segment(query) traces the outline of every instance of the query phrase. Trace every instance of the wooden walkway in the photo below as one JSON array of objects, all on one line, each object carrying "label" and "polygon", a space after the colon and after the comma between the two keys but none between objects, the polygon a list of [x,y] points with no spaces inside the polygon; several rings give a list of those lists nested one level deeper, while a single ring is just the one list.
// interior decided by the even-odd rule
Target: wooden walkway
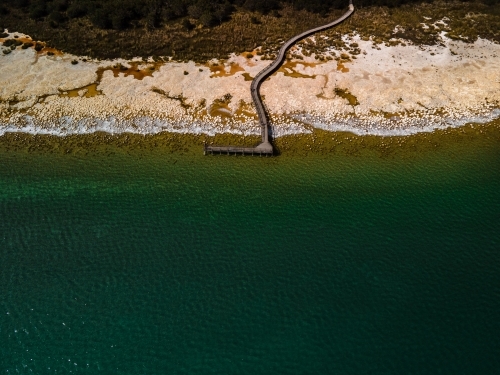
[{"label": "wooden walkway", "polygon": [[204,155],[211,154],[215,154],[236,155],[241,154],[239,155],[266,156],[273,156],[273,151],[272,147],[268,148],[261,147],[259,148],[260,145],[256,147],[249,147],[227,146],[207,146],[205,143],[204,148]]},{"label": "wooden walkway", "polygon": [[271,64],[258,73],[251,83],[251,95],[258,114],[261,130],[262,141],[258,146],[251,148],[228,146],[209,146],[205,145],[204,150],[204,154],[232,154],[273,155],[273,148],[269,140],[270,123],[260,95],[260,88],[263,82],[279,68],[286,58],[286,53],[289,48],[298,41],[311,35],[317,32],[325,30],[339,24],[349,17],[354,11],[354,7],[351,0],[349,0],[349,10],[339,18],[332,22],[316,28],[308,30],[300,34],[293,37],[284,43],[280,49],[277,58]]}]

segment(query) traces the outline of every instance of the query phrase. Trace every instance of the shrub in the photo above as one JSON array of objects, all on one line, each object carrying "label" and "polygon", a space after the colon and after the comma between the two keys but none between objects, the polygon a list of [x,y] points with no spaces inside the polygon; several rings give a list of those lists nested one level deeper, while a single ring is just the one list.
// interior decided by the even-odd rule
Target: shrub
[{"label": "shrub", "polygon": [[38,43],[35,44],[35,49],[37,52],[41,51],[44,47],[42,44]]},{"label": "shrub", "polygon": [[24,43],[20,41],[15,39],[8,39],[4,41],[3,45],[6,47],[15,47],[19,46],[23,44]]},{"label": "shrub", "polygon": [[188,12],[189,16],[193,18],[198,19],[203,15],[203,9],[197,5],[193,5],[189,7],[188,8]]},{"label": "shrub", "polygon": [[20,8],[27,7],[29,5],[30,1],[28,0],[16,0],[13,2],[15,7]]},{"label": "shrub", "polygon": [[194,25],[186,18],[184,20],[183,18],[182,25],[183,27],[188,30],[191,30],[196,26]]},{"label": "shrub", "polygon": [[92,23],[96,26],[103,29],[107,29],[111,28],[112,24],[111,20],[109,16],[109,12],[108,12],[101,8],[97,9],[96,9],[91,18]]},{"label": "shrub", "polygon": [[111,16],[111,24],[114,30],[121,30],[125,29],[128,25],[130,18],[128,13],[124,10],[116,10]]},{"label": "shrub", "polygon": [[64,18],[62,14],[58,11],[53,11],[49,16],[49,20],[53,21],[57,23],[59,23],[63,22]]},{"label": "shrub", "polygon": [[88,11],[85,5],[77,2],[73,2],[70,6],[67,11],[67,14],[70,19],[82,17],[86,15]]},{"label": "shrub", "polygon": [[251,16],[250,21],[253,24],[261,24],[261,22],[257,17],[253,16]]},{"label": "shrub", "polygon": [[5,5],[0,5],[0,15],[8,15],[10,13],[9,9],[4,6]]},{"label": "shrub", "polygon": [[199,19],[203,26],[210,27],[215,25],[216,20],[214,15],[208,12],[206,12],[201,15],[200,19]]},{"label": "shrub", "polygon": [[257,11],[266,14],[272,10],[275,10],[279,8],[279,4],[278,1],[274,0],[246,0],[243,5],[246,9],[253,11]]},{"label": "shrub", "polygon": [[184,75],[188,75],[189,73],[190,72],[184,71]]},{"label": "shrub", "polygon": [[22,45],[22,49],[26,49],[30,47],[34,46],[34,43],[30,42],[27,42]]},{"label": "shrub", "polygon": [[35,19],[39,19],[44,17],[48,15],[46,4],[43,2],[39,1],[39,2],[32,3],[30,7],[29,14],[30,18]]},{"label": "shrub", "polygon": [[74,65],[78,64],[78,61],[77,60],[73,60],[72,59],[71,64]]},{"label": "shrub", "polygon": [[63,12],[67,10],[68,8],[68,0],[54,0],[50,5],[50,9],[53,11]]}]

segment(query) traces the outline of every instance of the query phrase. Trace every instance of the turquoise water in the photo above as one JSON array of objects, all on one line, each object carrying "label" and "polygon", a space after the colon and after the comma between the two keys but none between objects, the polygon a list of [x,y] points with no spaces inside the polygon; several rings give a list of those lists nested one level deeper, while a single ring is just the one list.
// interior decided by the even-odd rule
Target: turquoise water
[{"label": "turquoise water", "polygon": [[494,144],[490,147],[428,152],[418,156],[383,159],[372,156],[353,157],[341,156],[293,158],[207,157],[158,154],[91,156],[9,153],[0,155],[0,373],[41,374],[69,373],[104,374],[494,374],[500,372],[500,150]]}]

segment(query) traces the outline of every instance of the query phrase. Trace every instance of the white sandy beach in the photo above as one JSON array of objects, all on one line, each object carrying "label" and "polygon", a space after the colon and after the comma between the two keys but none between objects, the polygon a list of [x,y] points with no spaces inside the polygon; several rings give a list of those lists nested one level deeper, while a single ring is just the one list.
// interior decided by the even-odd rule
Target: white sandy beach
[{"label": "white sandy beach", "polygon": [[[271,62],[256,55],[250,59],[235,55],[223,62],[213,61],[208,65],[174,62],[157,63],[141,61],[81,61],[81,57],[65,54],[49,56],[43,50],[38,53],[32,48],[24,49],[18,48],[6,55],[0,53],[0,135],[8,131],[54,134],[90,133],[95,131],[149,133],[164,131],[213,134],[224,132],[239,134],[260,134],[250,94],[250,79]],[[440,46],[417,46],[409,44],[393,46],[375,45],[356,36],[343,36],[348,43],[357,43],[362,52],[350,61],[340,64],[335,60],[320,62],[311,57],[290,61],[263,84],[261,91],[271,115],[275,136],[309,132],[312,126],[329,130],[345,130],[360,134],[397,135],[461,125],[470,122],[486,122],[500,116],[500,45],[481,39],[471,44],[447,39],[443,34]],[[350,93],[358,104],[353,106],[339,91]],[[120,71],[111,67],[119,63],[132,69]],[[9,37],[27,37],[20,33],[11,32]],[[332,48],[329,52],[334,57],[340,54]],[[77,65],[70,64],[75,59],[79,60]]]}]

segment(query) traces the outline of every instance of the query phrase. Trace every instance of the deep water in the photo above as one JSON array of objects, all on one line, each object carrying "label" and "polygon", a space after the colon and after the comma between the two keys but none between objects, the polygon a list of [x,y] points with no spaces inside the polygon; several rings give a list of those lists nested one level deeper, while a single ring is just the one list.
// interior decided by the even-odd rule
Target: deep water
[{"label": "deep water", "polygon": [[0,374],[211,374],[496,374],[500,368],[500,150],[497,143],[486,143],[478,147],[450,147],[407,157],[347,156],[342,155],[265,158],[183,155],[158,153],[95,155],[86,156],[42,153],[2,152],[0,170]]}]

